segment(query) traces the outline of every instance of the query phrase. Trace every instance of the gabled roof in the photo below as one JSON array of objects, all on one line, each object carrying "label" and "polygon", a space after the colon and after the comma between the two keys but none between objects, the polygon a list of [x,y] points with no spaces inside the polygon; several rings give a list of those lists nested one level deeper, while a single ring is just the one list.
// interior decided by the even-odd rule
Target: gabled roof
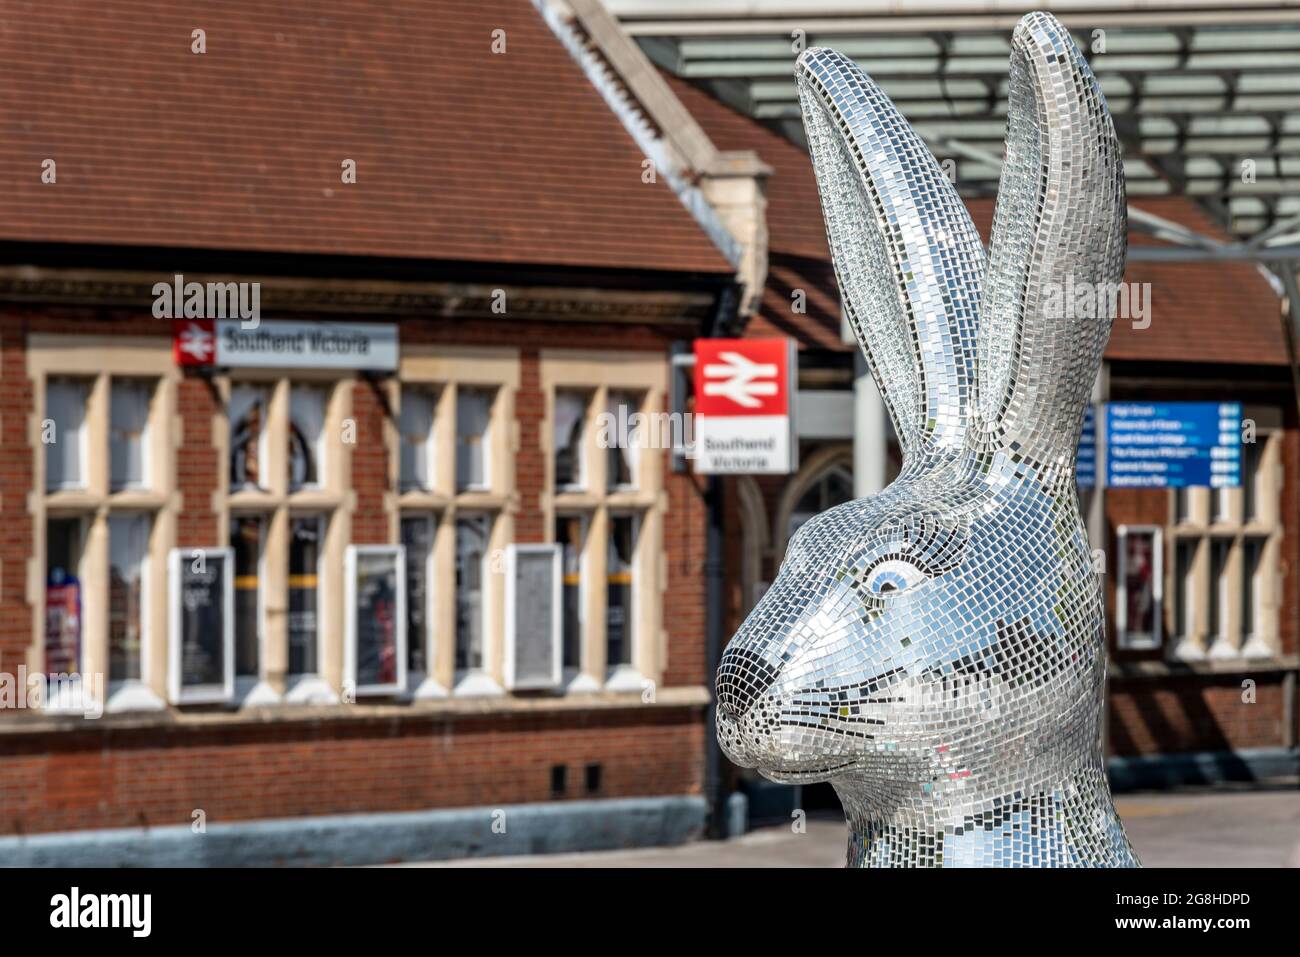
[{"label": "gabled roof", "polygon": [[[161,0],[109,5],[95,0],[38,0],[8,6],[0,26],[0,168],[5,182],[0,241],[145,246],[730,274],[733,270],[665,183],[643,183],[642,152],[528,0],[350,0],[346,3]],[[48,157],[57,162],[57,184],[42,184],[41,163]],[[206,31],[206,54],[191,53],[191,32]],[[343,160],[356,161],[356,185],[341,182]],[[496,30],[504,31],[506,53],[492,52]]]},{"label": "gabled roof", "polygon": [[[762,311],[749,322],[747,336],[793,335],[803,349],[850,350],[840,339],[839,293],[832,269],[811,162],[803,148],[667,72],[668,83],[721,149],[752,148],[774,170],[768,181],[769,273]],[[1124,278],[1130,282],[1151,283],[1151,327],[1139,330],[1123,319],[1116,322],[1106,353],[1110,359],[1284,365],[1288,362],[1279,317],[1279,298],[1253,264],[1227,262],[1171,263],[1130,263]],[[1179,196],[1137,198],[1134,205],[1211,237],[1230,238],[1190,198]],[[987,241],[995,204],[992,199],[967,199],[967,206],[982,237]],[[794,313],[791,293],[798,288],[806,292],[807,314]],[[1144,235],[1129,233],[1132,245],[1156,243]]]}]

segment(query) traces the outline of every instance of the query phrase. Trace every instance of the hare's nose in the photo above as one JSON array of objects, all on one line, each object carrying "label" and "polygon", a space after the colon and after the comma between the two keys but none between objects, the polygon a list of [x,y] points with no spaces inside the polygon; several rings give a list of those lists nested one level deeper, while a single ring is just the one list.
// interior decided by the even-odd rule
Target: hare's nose
[{"label": "hare's nose", "polygon": [[727,650],[720,663],[717,676],[716,687],[719,706],[731,716],[738,718],[745,714],[754,701],[772,686],[778,676],[778,669],[758,652],[745,648]]}]

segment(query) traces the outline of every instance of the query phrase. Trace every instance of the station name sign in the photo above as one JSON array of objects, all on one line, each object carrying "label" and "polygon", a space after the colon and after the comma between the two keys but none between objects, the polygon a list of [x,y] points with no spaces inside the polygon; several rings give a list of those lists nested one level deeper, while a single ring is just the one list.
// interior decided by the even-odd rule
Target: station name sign
[{"label": "station name sign", "polygon": [[173,350],[177,365],[189,367],[346,369],[393,372],[398,366],[398,332],[395,324],[279,321],[263,321],[250,328],[239,320],[180,319],[173,323]]},{"label": "station name sign", "polygon": [[794,339],[700,339],[695,341],[695,471],[700,474],[786,474],[797,470],[798,446],[794,438],[793,403],[797,370]]}]

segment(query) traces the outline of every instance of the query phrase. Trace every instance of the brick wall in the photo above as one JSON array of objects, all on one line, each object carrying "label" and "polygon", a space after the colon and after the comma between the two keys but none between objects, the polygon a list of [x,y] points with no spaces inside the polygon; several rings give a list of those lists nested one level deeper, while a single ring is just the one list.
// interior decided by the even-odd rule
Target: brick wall
[{"label": "brick wall", "polygon": [[664,609],[664,625],[669,634],[668,653],[664,674],[664,685],[712,685],[712,674],[707,662],[705,567],[707,526],[704,491],[706,479],[689,474],[674,475],[671,471],[671,454],[665,453],[663,465],[667,479],[668,506],[664,521],[664,545],[667,568],[667,579]]},{"label": "brick wall", "polygon": [[1284,515],[1283,530],[1280,549],[1283,572],[1282,602],[1279,611],[1279,636],[1283,653],[1293,655],[1300,654],[1300,422],[1294,402],[1284,406],[1285,411],[1282,453],[1283,482],[1281,498]]},{"label": "brick wall", "polygon": [[17,312],[0,322],[0,517],[0,621],[0,670],[11,672],[25,661],[31,641],[31,615],[26,595],[28,558],[32,552],[32,524],[14,518],[27,514],[28,499],[34,484],[34,469],[28,433],[33,397],[26,371],[26,313]]},{"label": "brick wall", "polygon": [[[705,739],[702,707],[680,707],[446,718],[415,714],[380,721],[365,716],[270,724],[234,721],[208,727],[154,725],[128,728],[110,718],[57,732],[0,728],[0,834],[79,828],[189,823],[194,808],[203,808],[211,821],[363,811],[385,811],[550,800],[552,765],[568,767],[567,798],[585,797],[584,766],[602,764],[600,797],[698,793],[702,786]],[[114,310],[0,308],[0,604],[0,671],[11,672],[24,661],[32,638],[26,585],[33,530],[27,511],[34,457],[26,435],[33,399],[25,368],[25,341],[30,330],[73,334],[171,335],[168,322]],[[544,479],[539,352],[547,348],[637,349],[667,357],[669,337],[651,326],[511,322],[410,320],[402,322],[401,341],[516,347],[521,350],[521,387],[516,397],[519,450],[515,464],[520,497],[515,540],[540,541],[546,537],[539,501]],[[667,472],[665,629],[667,633],[665,686],[707,684],[704,623],[704,502],[697,479]],[[211,507],[223,467],[213,442],[212,416],[220,410],[219,395],[206,377],[187,374],[178,388],[179,545],[208,545],[225,538]],[[352,450],[352,477],[356,498],[351,541],[378,544],[389,540],[390,524],[383,509],[390,465],[382,440],[387,405],[377,385],[359,378],[351,389],[357,441]]]},{"label": "brick wall", "polygon": [[213,418],[221,408],[220,397],[212,380],[195,375],[188,375],[179,383],[177,401],[181,425],[181,445],[176,458],[177,482],[182,498],[177,530],[177,546],[206,546],[223,538],[212,509],[213,498],[220,484],[220,469],[225,465],[218,460],[218,452],[214,444]]},{"label": "brick wall", "polygon": [[[1186,674],[1111,680],[1109,709],[1109,744],[1111,753],[1124,756],[1149,754],[1279,747],[1287,740],[1283,725],[1284,689],[1281,673],[1253,671],[1244,663],[1240,674],[1200,675]],[[1283,413],[1282,463],[1284,476],[1281,499],[1283,526],[1280,549],[1283,589],[1278,625],[1281,654],[1295,656],[1300,635],[1300,577],[1297,573],[1300,522],[1300,433],[1297,429],[1295,401],[1288,388],[1275,388],[1240,377],[1209,380],[1193,392],[1184,383],[1159,386],[1145,380],[1139,391],[1126,391],[1122,381],[1112,385],[1117,400],[1235,400],[1277,406]],[[1168,525],[1168,491],[1159,489],[1107,489],[1106,502],[1108,572],[1104,586],[1110,654],[1119,662],[1164,660],[1164,651],[1120,651],[1116,645],[1115,601],[1118,566],[1116,529],[1121,525]],[[1255,703],[1242,702],[1242,681],[1255,681]]]},{"label": "brick wall", "polygon": [[[395,719],[270,724],[252,722],[213,729],[185,728],[115,729],[96,723],[82,724],[87,729],[31,735],[0,735],[5,757],[0,775],[0,835],[71,829],[190,824],[194,809],[203,809],[209,823],[275,817],[509,804],[543,800],[701,793],[704,731],[699,711],[686,708],[480,717],[451,720],[415,716]],[[567,790],[558,798],[551,792],[551,768],[556,764],[567,768]],[[601,788],[592,795],[585,792],[585,765],[601,764]]]},{"label": "brick wall", "polygon": [[352,482],[356,503],[352,516],[351,542],[355,544],[384,544],[390,541],[390,521],[385,509],[385,495],[390,488],[388,451],[384,442],[385,422],[390,412],[381,386],[377,381],[357,380],[352,387],[352,415],[355,425],[355,441],[351,455]]},{"label": "brick wall", "polygon": [[520,384],[515,401],[515,413],[518,424],[519,447],[516,456],[516,487],[519,498],[519,509],[515,516],[515,539],[522,543],[543,542],[548,537],[541,508],[541,501],[545,480],[545,464],[541,442],[541,430],[545,412],[545,400],[540,381],[540,358],[537,348],[526,348],[521,355]]},{"label": "brick wall", "polygon": [[[1126,401],[1240,401],[1245,403],[1273,406],[1281,410],[1283,431],[1281,454],[1283,481],[1280,497],[1282,516],[1280,559],[1283,576],[1282,599],[1278,621],[1280,649],[1284,655],[1300,653],[1300,423],[1297,419],[1296,401],[1288,380],[1276,385],[1271,383],[1282,374],[1270,369],[1268,376],[1262,372],[1257,380],[1242,374],[1207,380],[1193,389],[1185,384],[1156,385],[1149,379],[1143,379],[1140,386],[1126,386],[1122,380],[1112,383],[1113,398]],[[1115,529],[1122,524],[1145,524],[1166,525],[1168,521],[1168,494],[1166,490],[1108,489],[1106,495],[1106,516],[1108,529],[1107,556],[1113,566],[1116,553]],[[1106,580],[1107,628],[1113,653],[1115,629],[1114,608],[1114,577],[1111,573]]]},{"label": "brick wall", "polygon": [[[1109,753],[1122,756],[1202,751],[1221,751],[1280,746],[1283,740],[1283,683],[1278,673],[1213,676],[1183,676],[1112,681],[1109,700]],[[1254,680],[1255,702],[1243,702],[1243,680]]]}]

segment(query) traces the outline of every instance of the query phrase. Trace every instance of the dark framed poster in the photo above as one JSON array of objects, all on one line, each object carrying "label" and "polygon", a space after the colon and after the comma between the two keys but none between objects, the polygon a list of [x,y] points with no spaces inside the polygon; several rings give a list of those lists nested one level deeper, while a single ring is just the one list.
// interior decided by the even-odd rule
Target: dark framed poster
[{"label": "dark framed poster", "polygon": [[47,578],[46,593],[46,620],[44,654],[44,668],[47,675],[76,674],[80,673],[81,649],[81,592],[79,579],[65,573],[59,568]]},{"label": "dark framed poster", "polygon": [[405,690],[407,679],[406,586],[405,549],[402,545],[369,546],[352,545],[346,551],[346,608],[345,683],[359,695],[400,693]]},{"label": "dark framed poster", "polygon": [[1162,645],[1163,603],[1163,528],[1152,525],[1120,525],[1117,531],[1119,550],[1119,569],[1116,592],[1117,646],[1126,650],[1156,650]]},{"label": "dark framed poster", "polygon": [[506,687],[510,689],[555,689],[561,683],[563,618],[561,546],[554,544],[512,544],[506,548],[506,650],[504,674]]},{"label": "dark framed poster", "polygon": [[169,592],[169,645],[168,678],[169,695],[173,703],[219,703],[231,700],[234,693],[233,601],[234,561],[232,548],[195,548],[175,548],[170,552],[168,570]]}]

